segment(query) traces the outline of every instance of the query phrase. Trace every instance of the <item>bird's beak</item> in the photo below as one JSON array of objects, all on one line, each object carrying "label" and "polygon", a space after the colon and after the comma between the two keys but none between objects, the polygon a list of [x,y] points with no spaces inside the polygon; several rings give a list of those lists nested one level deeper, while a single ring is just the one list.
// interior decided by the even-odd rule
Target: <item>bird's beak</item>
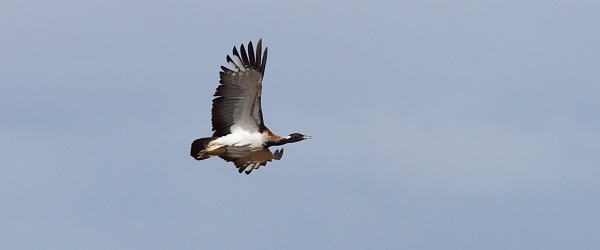
[{"label": "bird's beak", "polygon": [[304,134],[303,139],[311,139],[311,136],[307,136],[305,135]]}]

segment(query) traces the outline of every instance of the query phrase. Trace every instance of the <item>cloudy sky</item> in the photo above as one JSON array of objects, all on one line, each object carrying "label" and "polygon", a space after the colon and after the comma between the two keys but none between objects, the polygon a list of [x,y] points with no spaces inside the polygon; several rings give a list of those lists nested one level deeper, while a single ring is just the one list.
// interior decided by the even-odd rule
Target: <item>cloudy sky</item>
[{"label": "cloudy sky", "polygon": [[[600,249],[600,214],[600,4],[596,1],[258,1],[0,1],[0,249],[459,249]],[[217,158],[197,162],[189,156],[189,145],[194,139],[211,135],[210,102],[218,81],[218,73],[232,47],[262,38],[269,51],[263,90],[263,110],[267,126],[278,135],[297,132],[312,135],[313,139],[285,146],[285,157],[247,175],[237,173],[234,165]]]}]

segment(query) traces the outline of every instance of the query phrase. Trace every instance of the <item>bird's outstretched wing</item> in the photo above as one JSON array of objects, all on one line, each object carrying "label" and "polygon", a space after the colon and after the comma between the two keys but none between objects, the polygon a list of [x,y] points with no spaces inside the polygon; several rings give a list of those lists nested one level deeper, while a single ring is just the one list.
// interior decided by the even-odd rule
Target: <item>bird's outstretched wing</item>
[{"label": "bird's outstretched wing", "polygon": [[262,39],[258,42],[255,52],[251,41],[248,45],[248,51],[245,50],[243,43],[240,47],[240,54],[234,46],[232,56],[227,56],[227,61],[230,68],[221,67],[220,78],[220,83],[214,95],[212,110],[212,127],[214,132],[213,137],[220,137],[228,134],[237,129],[241,129],[250,132],[263,132],[265,128],[262,116],[261,103],[262,82],[267,58],[267,47],[262,54]]},{"label": "bird's outstretched wing", "polygon": [[218,156],[229,162],[233,162],[240,174],[244,171],[248,175],[253,169],[257,169],[261,166],[265,166],[269,161],[276,160],[280,160],[283,154],[283,149],[278,149],[273,153],[268,149],[260,150],[249,152],[249,154],[243,157],[231,157],[224,155]]}]

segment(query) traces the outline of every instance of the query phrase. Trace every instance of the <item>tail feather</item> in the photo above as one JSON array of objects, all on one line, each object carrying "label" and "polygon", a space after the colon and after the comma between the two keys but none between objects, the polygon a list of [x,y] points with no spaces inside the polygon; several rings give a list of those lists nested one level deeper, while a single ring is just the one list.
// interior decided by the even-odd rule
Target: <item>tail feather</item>
[{"label": "tail feather", "polygon": [[196,159],[197,160],[202,160],[211,157],[212,155],[201,154],[201,150],[202,152],[210,142],[218,138],[219,137],[211,137],[207,138],[203,138],[195,140],[191,145],[190,155]]}]

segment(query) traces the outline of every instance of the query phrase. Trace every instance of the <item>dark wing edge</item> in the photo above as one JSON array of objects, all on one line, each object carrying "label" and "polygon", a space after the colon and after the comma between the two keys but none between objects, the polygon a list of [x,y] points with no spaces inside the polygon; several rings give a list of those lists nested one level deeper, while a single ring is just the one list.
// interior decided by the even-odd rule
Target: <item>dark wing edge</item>
[{"label": "dark wing edge", "polygon": [[[213,137],[220,137],[230,133],[230,128],[241,116],[250,115],[255,121],[260,133],[265,129],[262,115],[261,102],[262,80],[265,68],[267,56],[267,47],[262,53],[262,38],[258,42],[255,50],[251,42],[248,43],[248,54],[243,44],[240,47],[239,53],[236,47],[233,47],[232,58],[228,55],[226,57],[229,67],[221,66],[220,79],[220,84],[217,88],[214,96],[212,108],[212,129],[214,132]],[[247,115],[241,111],[244,107],[251,108]]]},{"label": "dark wing edge", "polygon": [[275,152],[271,152],[270,150],[266,149],[251,152],[245,157],[236,158],[220,155],[222,156],[218,156],[228,162],[233,162],[237,169],[239,173],[245,172],[247,175],[251,173],[253,169],[257,169],[261,166],[265,166],[269,162],[273,160],[281,160],[283,153],[283,148],[281,149],[275,150]]}]

